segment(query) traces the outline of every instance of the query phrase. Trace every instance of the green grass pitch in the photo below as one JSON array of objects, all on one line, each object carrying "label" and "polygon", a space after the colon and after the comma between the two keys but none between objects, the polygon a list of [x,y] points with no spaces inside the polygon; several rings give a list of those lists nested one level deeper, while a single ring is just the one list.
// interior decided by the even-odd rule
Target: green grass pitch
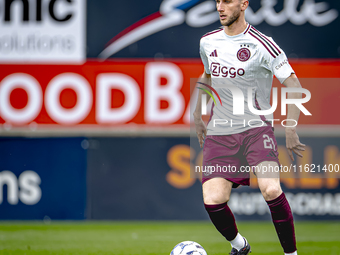
[{"label": "green grass pitch", "polygon": [[[94,222],[57,222],[53,221],[47,225],[41,222],[0,222],[0,254],[28,254],[54,254],[58,255],[69,254],[87,254],[142,255],[167,255],[177,243],[187,240],[196,241],[204,247],[209,255],[224,255],[230,253],[230,245],[225,241],[208,221],[194,222],[182,222],[140,221],[118,222],[114,221]],[[296,231],[299,255],[340,255],[340,222],[296,222]],[[240,233],[247,238],[252,247],[252,255],[261,254],[283,254],[273,226],[270,222],[240,222],[238,226]]]}]

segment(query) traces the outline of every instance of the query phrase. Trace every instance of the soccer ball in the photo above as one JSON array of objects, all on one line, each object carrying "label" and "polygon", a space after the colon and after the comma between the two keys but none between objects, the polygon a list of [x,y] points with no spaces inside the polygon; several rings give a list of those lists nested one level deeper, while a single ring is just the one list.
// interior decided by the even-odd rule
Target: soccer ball
[{"label": "soccer ball", "polygon": [[170,255],[207,255],[207,254],[203,247],[199,244],[193,241],[183,241],[175,246],[171,252]]}]

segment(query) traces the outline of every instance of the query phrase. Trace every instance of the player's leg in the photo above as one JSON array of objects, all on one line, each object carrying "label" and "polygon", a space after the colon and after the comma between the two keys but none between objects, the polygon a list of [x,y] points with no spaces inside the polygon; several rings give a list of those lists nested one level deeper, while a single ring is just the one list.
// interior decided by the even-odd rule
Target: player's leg
[{"label": "player's leg", "polygon": [[[288,254],[296,254],[296,243],[295,238],[293,218],[291,210],[285,195],[281,190],[278,167],[279,165],[277,145],[273,130],[270,126],[265,126],[263,127],[255,128],[249,131],[244,143],[246,146],[245,155],[250,166],[255,166],[256,175],[259,183],[259,187],[270,209],[273,222],[281,244],[285,253]],[[257,171],[262,169],[262,172]]]},{"label": "player's leg", "polygon": [[249,253],[250,247],[246,241],[238,232],[234,216],[228,205],[230,195],[233,185],[249,185],[249,174],[238,174],[235,180],[235,173],[232,171],[226,170],[232,167],[239,169],[242,163],[242,159],[245,159],[240,151],[241,145],[240,135],[219,136],[207,136],[205,139],[203,151],[203,167],[212,170],[202,174],[202,184],[204,204],[211,220],[217,229],[231,244],[233,246],[231,254],[236,255],[245,255]]},{"label": "player's leg", "polygon": [[256,172],[259,187],[263,196],[267,203],[270,209],[272,220],[279,238],[280,242],[285,254],[297,254],[293,217],[289,204],[282,190],[280,185],[279,172],[272,171],[268,171],[268,169],[278,169],[278,163],[273,161],[267,161],[259,164],[257,169],[262,169],[265,167],[267,170],[266,172]]},{"label": "player's leg", "polygon": [[202,187],[203,191],[203,198],[205,207],[208,213],[211,220],[218,231],[231,243],[232,247],[238,251],[247,246],[245,240],[238,232],[234,216],[227,203],[228,203],[230,196],[233,183],[223,178],[217,178],[219,177],[210,179],[203,183]]}]

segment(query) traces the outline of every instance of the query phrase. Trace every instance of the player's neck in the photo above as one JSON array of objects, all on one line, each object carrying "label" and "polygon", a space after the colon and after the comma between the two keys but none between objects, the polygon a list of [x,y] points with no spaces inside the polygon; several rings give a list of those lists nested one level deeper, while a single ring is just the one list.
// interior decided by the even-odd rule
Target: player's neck
[{"label": "player's neck", "polygon": [[248,25],[246,21],[243,19],[237,19],[232,25],[228,26],[224,26],[224,32],[229,36],[234,36],[240,34],[246,29]]}]

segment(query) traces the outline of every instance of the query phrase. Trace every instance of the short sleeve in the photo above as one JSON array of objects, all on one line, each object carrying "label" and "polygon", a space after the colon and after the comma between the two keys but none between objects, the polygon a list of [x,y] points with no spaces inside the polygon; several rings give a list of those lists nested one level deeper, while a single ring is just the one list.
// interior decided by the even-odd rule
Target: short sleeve
[{"label": "short sleeve", "polygon": [[208,74],[210,74],[209,66],[209,62],[204,50],[202,43],[202,39],[200,42],[200,55],[202,62],[204,66],[205,72]]},{"label": "short sleeve", "polygon": [[287,57],[283,50],[270,38],[267,38],[270,40],[271,48],[270,48],[266,51],[265,52],[264,62],[264,67],[273,73],[280,82],[282,84],[287,78],[291,76],[292,73],[295,73],[291,66],[290,65]]}]

